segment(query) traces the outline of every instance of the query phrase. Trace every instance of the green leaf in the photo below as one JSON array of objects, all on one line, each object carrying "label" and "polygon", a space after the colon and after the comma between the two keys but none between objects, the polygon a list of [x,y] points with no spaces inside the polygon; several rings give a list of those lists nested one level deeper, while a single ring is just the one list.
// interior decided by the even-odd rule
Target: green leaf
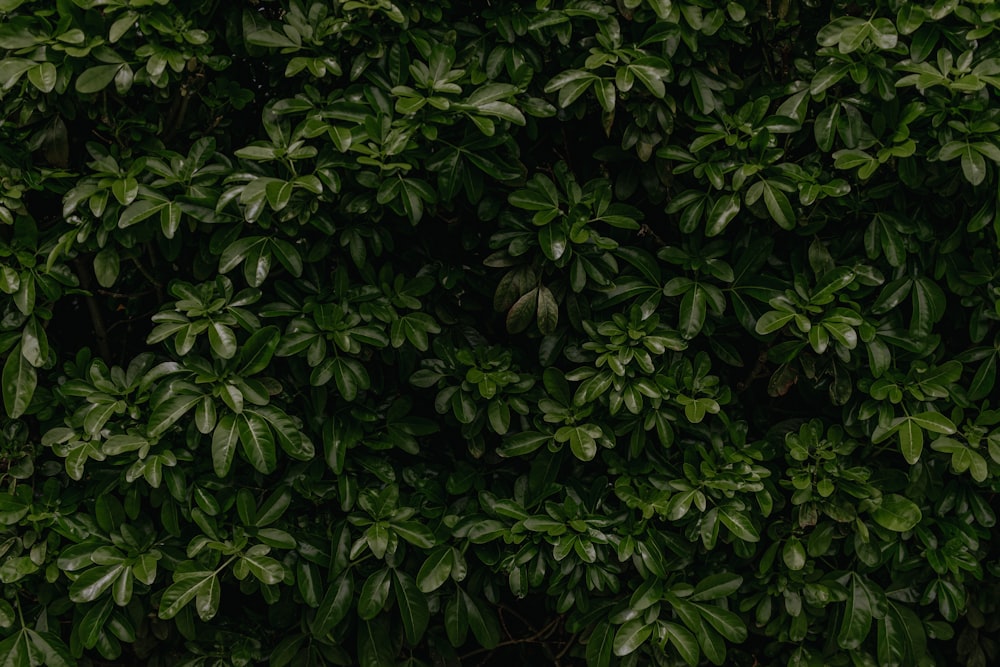
[{"label": "green leaf", "polygon": [[267,326],[255,331],[240,349],[240,364],[239,373],[244,377],[254,375],[266,369],[274,354],[279,341],[279,331],[277,327]]},{"label": "green leaf", "polygon": [[454,560],[454,555],[451,547],[440,547],[430,554],[424,562],[419,571],[416,578],[416,585],[422,593],[429,593],[441,587],[448,579],[452,571]]},{"label": "green leaf", "polygon": [[748,633],[745,625],[738,615],[726,609],[706,604],[702,604],[697,607],[703,619],[725,638],[731,642],[739,644],[747,640]]},{"label": "green leaf", "polygon": [[544,335],[552,335],[556,330],[559,317],[559,310],[558,305],[553,294],[545,285],[538,287],[537,300],[537,310],[536,315],[539,331]]},{"label": "green leaf", "polygon": [[361,622],[358,632],[358,649],[359,667],[383,667],[393,664],[395,656],[391,641],[384,623],[380,620]]},{"label": "green leaf", "polygon": [[556,261],[562,258],[569,246],[565,231],[562,225],[556,222],[543,226],[538,233],[539,244],[545,256],[552,261]]},{"label": "green leaf", "polygon": [[814,97],[833,86],[846,76],[850,67],[844,63],[837,62],[820,69],[813,78],[810,84],[810,92]]},{"label": "green leaf", "polygon": [[858,574],[852,572],[850,576],[851,581],[837,640],[840,647],[847,650],[857,650],[869,633],[873,618],[872,602],[869,597],[867,590]]},{"label": "green leaf", "polygon": [[692,594],[688,599],[693,602],[709,601],[728,597],[740,589],[743,582],[743,577],[732,573],[719,573],[707,577],[699,582]]},{"label": "green leaf", "polygon": [[968,390],[968,400],[977,401],[981,400],[989,395],[996,383],[997,373],[997,354],[991,354],[979,367],[970,384]]},{"label": "green leaf", "polygon": [[737,509],[732,505],[724,505],[719,507],[719,517],[723,524],[738,538],[747,542],[758,542],[761,536],[746,512]]},{"label": "green leaf", "polygon": [[877,622],[877,648],[879,664],[885,666],[904,667],[909,656],[923,656],[926,652],[926,635],[920,619],[908,608],[890,601],[887,614]]},{"label": "green leaf", "polygon": [[780,190],[773,186],[768,182],[764,182],[763,196],[766,207],[772,219],[782,228],[788,230],[794,229],[796,225],[796,219],[794,211],[786,195]]},{"label": "green leaf", "polygon": [[201,620],[206,622],[212,619],[217,613],[219,608],[221,592],[220,584],[217,577],[212,577],[205,585],[200,588],[195,600],[195,608],[198,615]]},{"label": "green leaf", "polygon": [[585,461],[590,461],[596,456],[597,448],[595,429],[589,425],[583,426],[567,426],[560,429],[556,433],[555,438],[557,442],[569,442],[571,450],[578,459]]},{"label": "green leaf", "polygon": [[433,547],[437,542],[432,531],[418,521],[393,521],[390,525],[397,534],[408,542],[423,549],[428,549]]},{"label": "green leaf", "polygon": [[334,370],[334,379],[338,390],[346,401],[352,401],[356,399],[359,391],[369,389],[370,381],[364,368],[357,360],[337,358],[333,366]]},{"label": "green leaf", "polygon": [[730,193],[719,198],[713,205],[708,215],[706,232],[706,236],[712,237],[722,233],[739,212],[741,208],[741,199],[738,193]]},{"label": "green leaf", "polygon": [[38,571],[39,566],[33,562],[29,556],[20,556],[16,557],[7,557],[0,567],[0,582],[7,584],[12,584]]},{"label": "green leaf", "polygon": [[260,472],[266,474],[273,472],[277,464],[276,455],[276,447],[273,432],[264,419],[252,412],[244,412],[236,417],[236,424],[240,441],[244,454],[253,467]]},{"label": "green leaf", "polygon": [[986,163],[982,154],[972,148],[972,146],[967,144],[961,156],[961,165],[964,177],[968,182],[974,186],[980,185],[986,179]]},{"label": "green leaf", "polygon": [[398,570],[393,570],[393,586],[397,607],[400,614],[407,639],[411,645],[417,646],[427,628],[430,618],[430,614],[426,596],[417,586],[411,576]]},{"label": "green leaf", "polygon": [[588,667],[610,667],[613,653],[613,643],[615,635],[615,631],[611,625],[604,621],[602,621],[597,624],[587,640],[586,657]]},{"label": "green leaf", "polygon": [[953,422],[943,415],[936,412],[923,412],[909,416],[909,420],[924,430],[945,435],[951,435],[956,433],[957,429]]},{"label": "green leaf", "polygon": [[387,602],[392,581],[392,571],[386,567],[375,572],[368,577],[361,589],[357,609],[358,616],[366,621],[374,618],[380,613]]},{"label": "green leaf", "polygon": [[165,590],[160,600],[158,615],[162,619],[167,620],[176,616],[184,606],[196,598],[198,594],[212,584],[212,580],[216,579],[216,573],[212,571],[194,571],[174,574],[174,583]]},{"label": "green leaf", "polygon": [[534,288],[517,299],[509,311],[506,318],[506,327],[508,332],[514,334],[523,332],[530,325],[534,318],[538,309],[538,288]]},{"label": "green leaf", "polygon": [[22,354],[22,346],[19,342],[10,352],[3,369],[2,376],[2,385],[4,406],[9,417],[15,419],[24,414],[29,407],[37,385],[37,374],[35,369]]},{"label": "green leaf", "polygon": [[524,456],[533,452],[551,440],[552,435],[533,431],[527,431],[506,436],[497,451],[500,456],[507,457]]},{"label": "green leaf", "polygon": [[114,607],[114,602],[108,597],[98,604],[92,605],[83,616],[78,625],[78,633],[82,644],[87,648],[93,648],[97,643],[102,633]]},{"label": "green leaf", "polygon": [[344,571],[338,575],[330,585],[314,616],[310,625],[311,633],[317,637],[325,637],[347,616],[353,600],[354,584],[353,576],[350,571]]},{"label": "green leaf", "polygon": [[817,115],[814,125],[814,136],[818,146],[822,151],[829,152],[832,148],[836,134],[836,130],[840,117],[840,103],[837,102],[827,107]]},{"label": "green leaf", "polygon": [[684,338],[689,340],[697,335],[703,327],[707,313],[707,301],[705,289],[696,283],[692,288],[685,293],[680,305],[680,318],[678,329]]},{"label": "green leaf", "polygon": [[912,465],[916,464],[921,455],[924,442],[924,432],[912,418],[904,418],[895,430],[898,435],[903,456],[907,463]]},{"label": "green leaf", "polygon": [[153,410],[147,425],[147,432],[150,438],[154,438],[160,435],[179,420],[196,405],[201,398],[202,394],[184,394],[172,396],[164,401]]},{"label": "green leaf", "polygon": [[241,561],[255,578],[265,584],[272,585],[279,583],[284,579],[284,569],[280,562],[271,557],[255,553],[252,548],[242,555]]},{"label": "green leaf", "polygon": [[696,667],[700,661],[700,650],[697,638],[686,628],[675,623],[666,622],[662,626],[666,637],[668,641],[678,652],[686,663],[691,667]]},{"label": "green leaf", "polygon": [[802,569],[806,563],[806,551],[804,546],[800,540],[796,537],[792,536],[787,539],[782,551],[782,558],[785,564],[790,570],[797,571]]},{"label": "green leaf", "polygon": [[929,334],[933,324],[941,319],[945,310],[945,295],[939,286],[927,277],[920,277],[913,282],[912,298],[913,308],[913,315],[911,326],[917,334]]},{"label": "green leaf", "polygon": [[120,269],[119,256],[116,248],[105,248],[96,254],[94,258],[94,266],[95,274],[100,285],[105,288],[109,288],[114,285],[118,277]]},{"label": "green leaf", "polygon": [[[34,650],[41,658],[41,663],[49,667],[73,667],[78,663],[61,639],[51,632],[40,632],[30,629],[24,629]],[[4,652],[0,651],[0,657]]]},{"label": "green leaf", "polygon": [[653,624],[646,623],[642,617],[631,619],[620,627],[615,634],[613,645],[613,651],[616,656],[621,657],[631,654],[638,650],[649,638],[652,632]]},{"label": "green leaf", "polygon": [[0,628],[10,628],[16,620],[16,614],[14,609],[7,600],[0,599]]},{"label": "green leaf", "polygon": [[273,48],[289,49],[293,50],[299,48],[301,45],[284,34],[268,28],[247,33],[245,37],[246,42],[252,45]]},{"label": "green leaf", "polygon": [[469,627],[477,641],[483,648],[490,649],[494,648],[500,641],[500,631],[496,620],[489,606],[479,603],[462,590],[461,595],[465,606]]},{"label": "green leaf", "polygon": [[220,418],[213,433],[212,442],[212,453],[213,469],[218,477],[224,477],[228,474],[232,464],[239,438],[236,422],[236,415],[228,413]]},{"label": "green leaf", "polygon": [[232,329],[228,326],[219,322],[214,321],[209,324],[208,333],[210,345],[213,352],[220,358],[225,359],[229,359],[235,356],[237,349],[237,342],[235,334]]},{"label": "green leaf", "polygon": [[19,290],[20,286],[20,275],[12,268],[8,266],[0,266],[0,291],[9,294],[13,294]]},{"label": "green leaf", "polygon": [[260,407],[252,411],[262,417],[270,424],[283,451],[293,458],[303,461],[312,459],[315,455],[315,449],[311,441],[300,432],[295,422],[283,411],[270,405]]},{"label": "green leaf", "polygon": [[112,65],[100,65],[92,67],[82,72],[77,78],[75,84],[75,88],[79,93],[90,94],[99,92],[112,83],[119,72],[125,65],[120,63]]},{"label": "green leaf", "polygon": [[118,606],[123,607],[127,605],[131,600],[133,592],[133,575],[131,566],[126,566],[114,582],[112,586],[112,598]]},{"label": "green leaf", "polygon": [[29,272],[25,271],[20,274],[19,281],[19,288],[14,294],[13,298],[16,308],[24,315],[31,315],[35,309],[36,291],[36,281]]},{"label": "green leaf", "polygon": [[21,342],[21,348],[23,356],[34,367],[43,367],[49,355],[49,345],[45,329],[38,318],[33,315],[28,320],[22,333]]},{"label": "green leaf", "polygon": [[0,664],[4,667],[33,667],[39,663],[32,660],[32,646],[29,642],[29,637],[30,629],[23,628],[0,643],[0,660],[4,660]]},{"label": "green leaf", "polygon": [[922,514],[920,508],[910,500],[899,494],[884,495],[880,504],[871,513],[872,518],[880,525],[889,530],[896,532],[903,532],[911,530],[922,520]]},{"label": "green leaf", "polygon": [[855,280],[855,272],[851,269],[844,267],[837,267],[825,273],[817,280],[817,284],[813,289],[810,299],[810,303],[817,304],[825,304],[832,300],[832,295],[850,285]]},{"label": "green leaf", "polygon": [[795,313],[773,310],[765,313],[758,319],[754,330],[759,334],[766,335],[779,330],[794,319]]}]

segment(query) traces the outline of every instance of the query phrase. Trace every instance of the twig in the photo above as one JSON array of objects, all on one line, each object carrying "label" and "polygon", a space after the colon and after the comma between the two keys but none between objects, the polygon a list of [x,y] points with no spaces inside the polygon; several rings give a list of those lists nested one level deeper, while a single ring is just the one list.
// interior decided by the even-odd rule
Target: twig
[{"label": "twig", "polygon": [[538,631],[532,622],[512,608],[502,605],[498,605],[498,612],[507,612],[519,620],[530,632],[535,633]]},{"label": "twig", "polygon": [[116,292],[111,290],[103,289],[98,289],[94,292],[103,296],[121,299],[130,299],[154,293],[153,290],[146,290],[132,294]]},{"label": "twig", "polygon": [[465,660],[479,654],[494,650],[499,647],[530,643],[543,643],[558,627],[562,620],[561,616],[555,619],[534,634],[523,638],[512,638],[508,640],[500,642],[491,648],[482,648],[476,649],[459,657],[460,660]]},{"label": "twig", "polygon": [[112,361],[111,350],[103,317],[99,305],[90,288],[92,284],[89,271],[81,259],[77,258],[74,262],[77,276],[85,292],[84,298],[86,302],[94,330],[99,354],[104,360]]},{"label": "twig", "polygon": [[[164,301],[163,287],[162,283],[155,278],[142,264],[138,258],[133,257],[132,260],[135,265],[140,272],[154,287],[159,303]],[[155,256],[151,249],[149,252],[150,262],[155,268]]]},{"label": "twig", "polygon": [[650,227],[646,224],[642,224],[636,235],[640,238],[644,238],[648,237],[651,238],[655,245],[660,248],[667,246],[667,243]]},{"label": "twig", "polygon": [[559,662],[568,652],[571,647],[577,643],[577,638],[579,637],[579,633],[574,633],[565,643],[562,649],[555,655],[556,667],[558,667]]},{"label": "twig", "polygon": [[147,319],[158,311],[154,309],[145,313],[114,322],[107,327],[107,332],[109,333],[121,325],[130,325],[135,322],[141,320],[149,320]]}]

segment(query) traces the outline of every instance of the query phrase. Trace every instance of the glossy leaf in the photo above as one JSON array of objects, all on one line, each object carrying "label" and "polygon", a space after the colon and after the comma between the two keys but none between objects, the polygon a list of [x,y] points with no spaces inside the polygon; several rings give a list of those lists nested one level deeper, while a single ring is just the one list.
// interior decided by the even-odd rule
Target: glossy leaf
[{"label": "glossy leaf", "polygon": [[922,515],[920,508],[910,500],[899,494],[890,494],[883,497],[881,502],[871,513],[873,519],[887,529],[897,532],[904,532],[912,529],[921,521]]}]

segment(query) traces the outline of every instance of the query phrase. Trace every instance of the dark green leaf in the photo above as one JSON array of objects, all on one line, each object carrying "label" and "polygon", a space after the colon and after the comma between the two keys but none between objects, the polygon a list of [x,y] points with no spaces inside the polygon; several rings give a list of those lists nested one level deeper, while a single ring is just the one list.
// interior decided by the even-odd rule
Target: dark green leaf
[{"label": "dark green leaf", "polygon": [[426,629],[430,619],[430,615],[426,596],[417,586],[411,576],[394,569],[393,574],[393,588],[399,613],[402,619],[405,633],[408,641],[413,645],[418,645]]},{"label": "dark green leaf", "polygon": [[354,584],[353,577],[348,570],[340,574],[330,585],[313,618],[310,628],[315,637],[324,637],[348,615],[353,598]]},{"label": "dark green leaf", "polygon": [[749,542],[756,542],[760,540],[760,534],[747,514],[743,511],[738,510],[731,505],[724,505],[719,508],[719,517],[723,524],[739,539]]},{"label": "dark green leaf", "polygon": [[361,589],[357,609],[359,617],[365,620],[373,619],[380,613],[387,602],[392,581],[392,571],[388,569],[380,569],[368,577]]},{"label": "dark green leaf", "polygon": [[454,556],[451,547],[440,547],[429,555],[417,574],[416,583],[420,591],[424,593],[429,593],[441,587],[448,579],[451,574],[454,560]]},{"label": "dark green leaf", "polygon": [[871,513],[872,518],[880,525],[895,532],[903,532],[911,530],[921,521],[922,515],[920,508],[910,500],[899,494],[890,494],[883,497],[881,502]]},{"label": "dark green leaf", "polygon": [[75,85],[77,92],[87,94],[99,92],[111,84],[115,77],[124,65],[122,64],[115,64],[113,65],[100,65],[92,67],[84,71],[77,77]]},{"label": "dark green leaf", "polygon": [[3,368],[2,377],[2,383],[4,406],[10,418],[18,418],[27,410],[35,391],[37,384],[37,374],[35,369],[22,354],[22,348],[20,343],[11,350]]},{"label": "dark green leaf", "polygon": [[217,476],[224,477],[228,474],[234,457],[239,436],[236,423],[236,416],[232,414],[225,414],[219,420],[213,434],[212,443],[212,454],[213,468]]},{"label": "dark green leaf", "polygon": [[170,619],[174,617],[204,589],[211,585],[212,580],[217,576],[213,571],[193,571],[175,574],[173,584],[165,590],[161,598],[158,615],[162,619]]},{"label": "dark green leaf", "polygon": [[266,474],[272,472],[276,466],[276,448],[273,432],[263,418],[251,412],[246,412],[236,417],[236,424],[239,438],[244,454],[249,462],[259,471]]},{"label": "dark green leaf", "polygon": [[184,394],[171,396],[154,409],[149,418],[147,429],[149,437],[154,438],[162,434],[171,426],[179,420],[196,405],[201,398],[201,394]]},{"label": "dark green leaf", "polygon": [[856,650],[869,634],[873,618],[872,609],[872,604],[865,587],[858,574],[852,572],[848,589],[848,594],[837,640],[839,645],[846,650]]},{"label": "dark green leaf", "polygon": [[688,599],[693,602],[708,601],[728,597],[740,589],[743,582],[743,577],[730,573],[718,573],[707,577],[698,583],[692,594]]},{"label": "dark green leaf", "polygon": [[637,650],[645,643],[652,633],[653,625],[647,623],[641,618],[635,618],[620,626],[615,634],[613,645],[613,650],[615,655],[621,657],[633,653]]}]

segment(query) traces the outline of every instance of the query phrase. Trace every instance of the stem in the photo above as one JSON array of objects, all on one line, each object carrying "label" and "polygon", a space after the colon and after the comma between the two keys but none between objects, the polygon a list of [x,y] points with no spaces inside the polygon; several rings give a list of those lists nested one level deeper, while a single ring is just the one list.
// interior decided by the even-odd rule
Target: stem
[{"label": "stem", "polygon": [[575,633],[566,641],[562,649],[555,655],[555,659],[558,664],[561,659],[567,654],[571,647],[575,645],[579,636],[579,633]]},{"label": "stem", "polygon": [[[515,610],[509,607],[502,605],[498,605],[498,612],[505,612],[517,618],[530,632],[535,633],[538,631],[534,624]],[[512,633],[508,632],[508,636],[512,636]]]},{"label": "stem", "polygon": [[104,360],[112,361],[111,350],[108,339],[107,331],[100,307],[91,289],[92,284],[89,271],[80,258],[76,258],[74,262],[77,276],[85,292],[84,298],[87,305],[94,331],[99,354]]},{"label": "stem", "polygon": [[[133,257],[132,260],[136,267],[145,278],[153,285],[159,302],[162,303],[165,299],[162,283],[155,278],[142,264],[137,257]],[[151,246],[147,246],[148,255],[151,266],[155,269],[157,264],[155,254]]]},{"label": "stem", "polygon": [[668,245],[651,227],[643,223],[637,233],[638,238],[650,237],[659,249]]},{"label": "stem", "polygon": [[20,601],[20,597],[18,594],[15,599],[18,615],[19,620],[22,628],[26,627],[24,620],[22,609]]},{"label": "stem", "polygon": [[527,637],[521,638],[513,638],[500,642],[490,649],[484,648],[476,649],[460,656],[459,659],[463,661],[470,657],[494,650],[499,647],[529,643],[540,643],[544,644],[550,635],[557,629],[559,624],[562,620],[561,616],[553,620],[540,630]]}]

